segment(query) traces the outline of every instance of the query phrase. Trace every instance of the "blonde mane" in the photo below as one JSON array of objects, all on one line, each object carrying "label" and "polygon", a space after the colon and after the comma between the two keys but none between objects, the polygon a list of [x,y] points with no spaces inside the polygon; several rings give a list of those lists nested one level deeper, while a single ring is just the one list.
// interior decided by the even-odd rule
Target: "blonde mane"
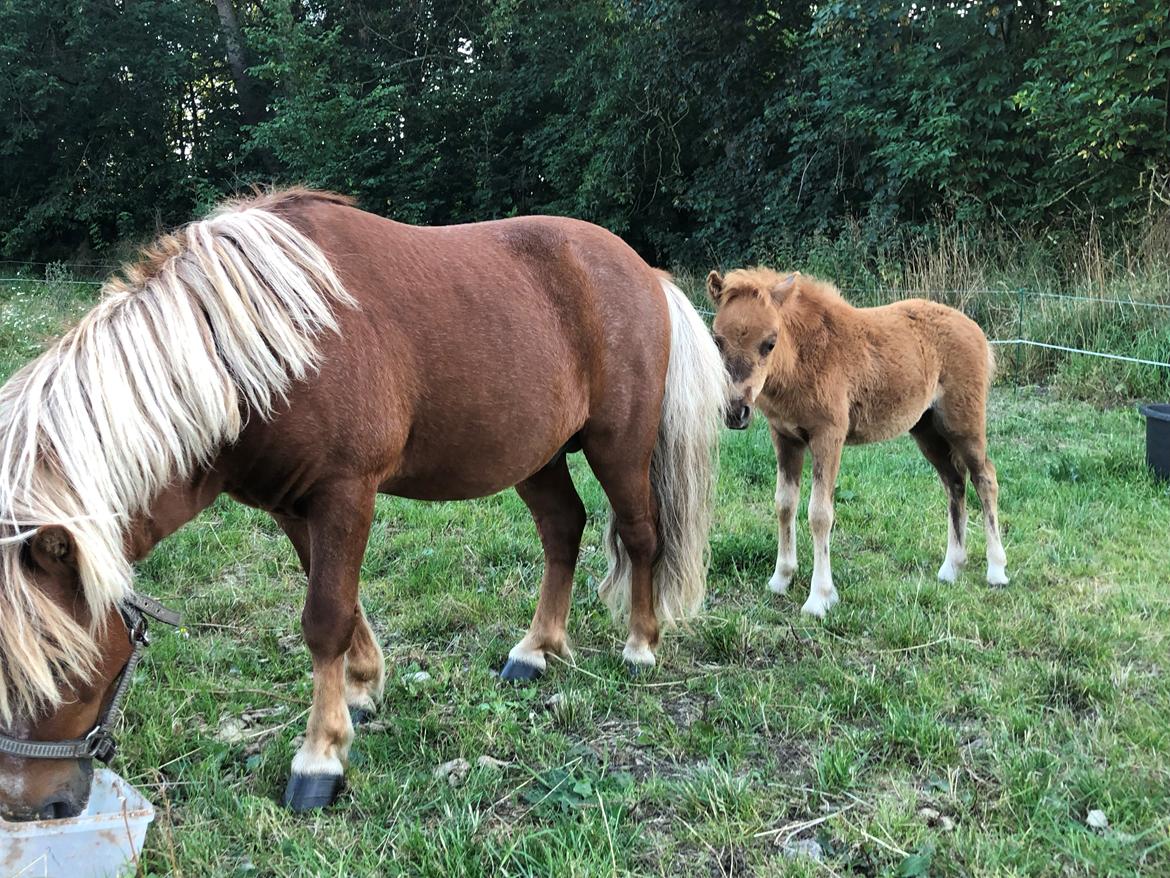
[{"label": "blonde mane", "polygon": [[[316,335],[338,329],[332,306],[355,306],[319,247],[268,208],[281,202],[271,195],[230,205],[161,239],[142,261],[102,287],[102,301],[65,336],[0,388],[0,718],[6,723],[62,702],[61,680],[93,674],[98,627],[132,587],[133,572],[123,549],[128,520],[146,510],[165,485],[186,477],[239,435],[247,413],[266,418],[294,381],[317,367]],[[80,581],[92,621],[87,631],[34,584],[25,555],[25,542],[41,525],[66,526],[75,541]]]}]

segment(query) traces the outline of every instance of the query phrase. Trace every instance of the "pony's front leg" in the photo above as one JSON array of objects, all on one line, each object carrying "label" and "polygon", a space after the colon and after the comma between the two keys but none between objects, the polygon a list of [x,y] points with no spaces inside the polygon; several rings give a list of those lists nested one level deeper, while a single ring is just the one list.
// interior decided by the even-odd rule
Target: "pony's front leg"
[{"label": "pony's front leg", "polygon": [[361,613],[357,597],[359,575],[373,514],[374,486],[366,483],[347,482],[319,489],[313,494],[307,519],[311,558],[308,593],[302,616],[302,627],[313,665],[313,697],[304,743],[294,757],[283,803],[296,812],[327,806],[335,799],[341,787],[354,730],[346,702],[346,657]]},{"label": "pony's front leg", "polygon": [[385,659],[381,648],[364,612],[363,608],[359,602],[357,619],[346,659],[345,699],[352,723],[360,725],[373,718],[383,694],[385,682]]},{"label": "pony's front leg", "polygon": [[[385,663],[383,654],[362,607],[359,602],[357,620],[346,657],[346,701],[353,724],[360,725],[372,718],[383,695],[385,676]],[[293,544],[306,576],[311,577],[312,566],[309,527],[306,519],[273,513],[273,517]]]},{"label": "pony's front leg", "polygon": [[844,439],[843,435],[833,433],[813,436],[809,444],[814,459],[813,483],[809,505],[809,520],[814,546],[814,567],[809,597],[802,607],[803,613],[822,618],[838,601],[838,594],[832,580],[830,557],[830,536],[834,520],[833,497]]}]

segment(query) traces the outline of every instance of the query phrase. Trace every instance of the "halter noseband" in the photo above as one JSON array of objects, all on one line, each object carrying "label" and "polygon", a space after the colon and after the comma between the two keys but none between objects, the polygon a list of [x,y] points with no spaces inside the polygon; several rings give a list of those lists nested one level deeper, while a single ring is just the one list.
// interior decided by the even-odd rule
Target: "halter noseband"
[{"label": "halter noseband", "polygon": [[96,759],[108,765],[116,753],[117,744],[112,731],[121,717],[122,702],[131,684],[133,673],[140,660],[143,650],[150,642],[147,626],[147,617],[168,625],[180,627],[181,616],[148,596],[130,592],[123,600],[119,607],[131,644],[131,653],[117,680],[113,696],[100,714],[93,728],[83,737],[69,740],[44,742],[19,739],[0,734],[0,754],[32,759]]}]

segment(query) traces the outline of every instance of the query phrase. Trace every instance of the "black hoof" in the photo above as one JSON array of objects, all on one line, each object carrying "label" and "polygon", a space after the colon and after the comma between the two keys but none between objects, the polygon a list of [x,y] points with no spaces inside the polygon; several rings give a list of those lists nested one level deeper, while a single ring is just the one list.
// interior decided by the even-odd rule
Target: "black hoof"
[{"label": "black hoof", "polygon": [[638,678],[647,668],[644,666],[626,661],[628,662],[624,662],[628,675],[632,678]]},{"label": "black hoof", "polygon": [[340,775],[309,775],[293,773],[288,780],[283,800],[284,806],[297,814],[326,807],[335,801],[344,783],[344,778]]},{"label": "black hoof", "polygon": [[542,676],[543,671],[535,666],[513,659],[509,659],[503,668],[500,673],[500,679],[508,681],[525,681],[537,679]]},{"label": "black hoof", "polygon": [[350,706],[348,709],[351,722],[353,726],[360,726],[370,721],[374,716],[374,712],[363,708]]}]

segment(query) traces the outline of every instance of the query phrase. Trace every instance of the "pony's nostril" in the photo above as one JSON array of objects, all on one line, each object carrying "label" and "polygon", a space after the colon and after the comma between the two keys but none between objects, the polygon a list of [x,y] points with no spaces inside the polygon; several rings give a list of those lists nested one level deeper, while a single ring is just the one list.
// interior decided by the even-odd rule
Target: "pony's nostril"
[{"label": "pony's nostril", "polygon": [[46,820],[56,820],[74,817],[80,813],[80,809],[72,802],[64,798],[58,798],[45,803],[41,808],[38,814],[39,819]]}]

